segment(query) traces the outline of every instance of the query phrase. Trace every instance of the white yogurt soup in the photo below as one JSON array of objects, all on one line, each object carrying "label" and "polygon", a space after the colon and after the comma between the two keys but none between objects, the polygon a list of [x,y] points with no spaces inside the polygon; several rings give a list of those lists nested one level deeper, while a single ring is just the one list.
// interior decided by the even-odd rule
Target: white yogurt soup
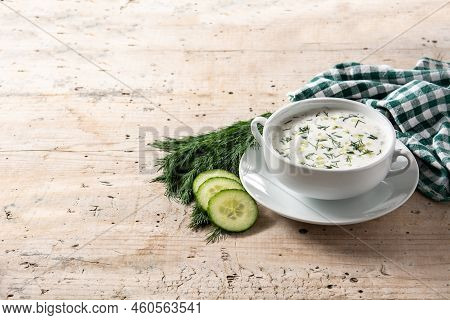
[{"label": "white yogurt soup", "polygon": [[294,163],[311,167],[329,169],[361,167],[375,160],[384,150],[384,135],[379,126],[362,113],[352,112],[341,109],[332,109],[324,108],[318,112],[304,113],[286,120],[273,138],[273,145],[276,151],[283,157]]}]

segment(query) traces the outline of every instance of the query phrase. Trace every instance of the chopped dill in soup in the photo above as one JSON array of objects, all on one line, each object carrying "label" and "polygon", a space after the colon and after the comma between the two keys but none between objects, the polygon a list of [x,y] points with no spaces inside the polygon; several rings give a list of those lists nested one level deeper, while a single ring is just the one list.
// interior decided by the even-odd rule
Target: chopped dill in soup
[{"label": "chopped dill in soup", "polygon": [[381,129],[364,114],[342,110],[334,110],[324,109],[319,112],[308,113],[292,117],[284,122],[280,130],[274,137],[273,145],[276,151],[282,156],[297,164],[305,165],[310,167],[331,169],[338,168],[360,167],[370,162],[383,151],[384,141]]}]

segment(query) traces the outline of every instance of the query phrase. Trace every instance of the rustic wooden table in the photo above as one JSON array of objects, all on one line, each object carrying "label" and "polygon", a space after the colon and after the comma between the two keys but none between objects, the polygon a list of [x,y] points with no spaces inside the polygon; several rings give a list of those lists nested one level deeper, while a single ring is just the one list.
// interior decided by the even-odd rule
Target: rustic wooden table
[{"label": "rustic wooden table", "polygon": [[0,298],[132,299],[137,298],[307,298],[311,299],[348,298],[448,298],[450,294],[450,213],[448,204],[433,202],[416,192],[409,201],[396,211],[380,219],[348,227],[348,233],[337,227],[314,226],[290,221],[262,208],[258,224],[251,231],[212,245],[205,245],[203,232],[194,233],[188,229],[190,209],[165,199],[163,185],[149,182],[156,174],[150,167],[157,154],[139,142],[139,135],[144,136],[145,143],[163,135],[173,136],[222,126],[278,108],[287,102],[286,93],[299,87],[314,75],[339,62],[348,60],[410,68],[422,56],[450,60],[450,3],[442,0],[381,1],[362,3],[356,0],[344,1],[182,1],[172,4],[168,1],[52,1],[24,2],[1,0],[0,7],[0,97],[1,118],[0,163],[2,180],[0,226]]}]

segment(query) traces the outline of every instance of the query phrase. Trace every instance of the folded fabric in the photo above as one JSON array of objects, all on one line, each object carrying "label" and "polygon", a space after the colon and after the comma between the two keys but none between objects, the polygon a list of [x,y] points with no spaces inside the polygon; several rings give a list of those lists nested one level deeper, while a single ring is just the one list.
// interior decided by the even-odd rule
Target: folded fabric
[{"label": "folded fabric", "polygon": [[314,97],[337,97],[359,101],[379,110],[390,120],[396,130],[397,138],[407,146],[416,157],[420,170],[418,189],[427,196],[437,201],[450,201],[449,179],[450,175],[450,63],[435,60],[427,58],[420,59],[415,68],[410,70],[402,70],[383,65],[366,65],[358,63],[341,63],[315,77],[302,88],[289,94],[291,101],[296,101]]}]

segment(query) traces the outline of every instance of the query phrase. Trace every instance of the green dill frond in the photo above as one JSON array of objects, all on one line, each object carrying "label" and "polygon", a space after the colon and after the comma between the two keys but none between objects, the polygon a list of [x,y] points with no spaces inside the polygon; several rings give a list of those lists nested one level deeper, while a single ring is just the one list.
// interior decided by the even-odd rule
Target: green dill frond
[{"label": "green dill frond", "polygon": [[362,152],[365,147],[365,145],[360,138],[358,141],[354,142],[352,141],[350,144],[352,148],[356,151]]},{"label": "green dill frond", "polygon": [[[227,127],[208,133],[195,136],[190,136],[179,138],[167,138],[153,142],[149,145],[166,153],[161,158],[157,160],[156,165],[161,174],[152,181],[165,183],[166,191],[166,195],[170,198],[175,199],[184,204],[191,203],[194,198],[192,187],[193,181],[198,174],[204,171],[212,169],[223,169],[238,174],[239,163],[240,159],[249,146],[254,146],[256,142],[250,130],[250,121],[240,121]],[[270,112],[262,115],[266,117],[270,116]]]},{"label": "green dill frond", "polygon": [[197,230],[204,227],[210,223],[208,215],[209,214],[198,205],[196,203],[193,208],[193,210],[191,214],[191,221],[188,227],[194,230]]},{"label": "green dill frond", "polygon": [[207,244],[218,242],[218,241],[223,240],[228,236],[228,233],[224,230],[216,226],[213,226],[213,228],[207,235],[206,240]]},{"label": "green dill frond", "polygon": [[305,133],[308,134],[310,130],[309,126],[307,125],[303,127],[301,127],[298,129],[299,133],[303,133],[301,134]]}]

